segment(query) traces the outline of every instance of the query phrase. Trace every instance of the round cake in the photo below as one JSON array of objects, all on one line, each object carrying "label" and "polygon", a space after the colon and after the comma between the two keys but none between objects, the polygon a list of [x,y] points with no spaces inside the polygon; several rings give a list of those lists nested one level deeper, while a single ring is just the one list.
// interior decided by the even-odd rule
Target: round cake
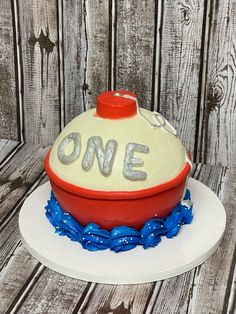
[{"label": "round cake", "polygon": [[[138,107],[136,96],[129,91],[119,90],[103,92],[97,99],[97,107],[81,114],[70,122],[59,135],[45,159],[45,168],[50,181],[53,193],[53,200],[60,208],[66,214],[83,228],[96,226],[100,230],[110,233],[117,227],[126,227],[139,232],[149,220],[164,221],[184,199],[186,195],[186,184],[191,168],[191,161],[188,153],[171,124],[161,114]],[[189,204],[185,201],[184,206],[189,209]]]}]

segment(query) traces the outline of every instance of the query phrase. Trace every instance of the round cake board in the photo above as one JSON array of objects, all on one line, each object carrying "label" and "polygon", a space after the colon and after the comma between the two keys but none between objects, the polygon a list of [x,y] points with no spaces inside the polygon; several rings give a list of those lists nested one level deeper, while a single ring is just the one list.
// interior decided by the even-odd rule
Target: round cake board
[{"label": "round cake board", "polygon": [[184,273],[204,262],[208,258],[212,255],[219,245],[224,232],[226,221],[226,216],[224,208],[221,202],[215,194],[207,187],[194,179],[190,178],[188,184],[193,201],[194,217],[191,225],[183,225],[178,235],[171,239],[163,238],[157,247],[144,250],[140,245],[131,251],[116,253],[109,250],[92,252],[83,249],[79,243],[70,241],[68,237],[61,237],[54,232],[54,228],[50,223],[46,217],[44,207],[50,197],[51,188],[48,182],[36,189],[26,200],[21,209],[19,217],[19,225],[22,241],[27,250],[39,261],[44,265],[59,273],[78,279],[100,283],[111,284],[134,284],[143,283],[161,280]]}]

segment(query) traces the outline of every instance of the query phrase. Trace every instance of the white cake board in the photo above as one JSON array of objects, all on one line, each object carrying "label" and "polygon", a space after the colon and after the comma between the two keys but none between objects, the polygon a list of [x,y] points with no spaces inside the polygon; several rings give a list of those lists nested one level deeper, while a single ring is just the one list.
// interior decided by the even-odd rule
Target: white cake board
[{"label": "white cake board", "polygon": [[145,250],[139,246],[130,251],[119,253],[115,253],[109,250],[93,252],[82,249],[80,244],[72,241],[66,237],[62,237],[54,233],[54,228],[50,223],[46,217],[44,207],[50,197],[51,188],[48,182],[35,190],[25,201],[20,212],[19,221],[19,226],[23,244],[30,253],[41,263],[55,271],[71,277],[93,282],[111,284],[135,284],[156,281],[164,279],[181,274],[199,265],[212,255],[217,248],[223,235],[226,223],[226,217],[224,208],[221,202],[215,194],[207,187],[194,179],[190,178],[188,186],[191,192],[192,198],[194,205],[194,217],[191,225],[183,225],[177,237],[171,239],[163,238],[157,247]]}]

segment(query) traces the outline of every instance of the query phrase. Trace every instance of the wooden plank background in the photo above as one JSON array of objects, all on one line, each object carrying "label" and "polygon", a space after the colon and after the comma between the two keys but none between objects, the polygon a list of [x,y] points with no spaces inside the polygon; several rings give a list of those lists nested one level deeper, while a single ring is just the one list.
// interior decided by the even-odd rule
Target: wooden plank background
[{"label": "wooden plank background", "polygon": [[0,138],[10,139],[47,145],[52,143],[62,128],[78,114],[95,106],[97,95],[104,90],[124,88],[129,89],[136,93],[141,106],[161,112],[176,128],[184,143],[191,151],[194,161],[229,166],[236,166],[236,111],[235,98],[236,82],[235,78],[236,15],[236,0],[227,1],[183,0],[120,1],[112,0],[70,1],[56,0],[48,1],[44,0],[8,1],[2,0],[0,16],[0,63],[1,74],[0,89]]},{"label": "wooden plank background", "polygon": [[231,165],[235,165],[236,161],[236,142],[235,138],[236,130],[236,96],[235,92],[236,72],[236,15],[236,0],[229,1],[213,1],[210,12],[209,25],[209,30],[206,36],[208,36],[208,44],[207,61],[205,83],[204,99],[201,104],[201,123],[199,127],[201,131],[198,143],[198,161]]},{"label": "wooden plank background", "polygon": [[25,1],[17,1],[17,6],[15,11],[18,16],[18,30],[21,40],[20,45],[21,63],[19,69],[22,80],[22,89],[23,93],[22,98],[23,127],[23,140],[27,142],[42,143],[53,142],[60,129],[60,113],[59,90],[59,73],[58,50],[57,6],[56,0],[49,1],[45,0],[39,1],[27,0]]},{"label": "wooden plank background", "polygon": [[64,93],[64,122],[66,124],[78,114],[85,110],[95,107],[97,95],[101,92],[108,89],[109,63],[109,1],[102,1],[92,0],[90,1],[62,1],[61,6],[61,12],[63,19],[60,25],[62,35],[62,52],[63,66],[61,69],[63,79]]},{"label": "wooden plank background", "polygon": [[0,138],[7,138],[18,139],[18,105],[16,96],[17,82],[17,76],[15,71],[14,56],[15,51],[14,42],[15,35],[14,32],[14,20],[12,17],[12,13],[10,1],[6,0],[1,0],[0,5],[1,6],[0,13],[0,80]]}]

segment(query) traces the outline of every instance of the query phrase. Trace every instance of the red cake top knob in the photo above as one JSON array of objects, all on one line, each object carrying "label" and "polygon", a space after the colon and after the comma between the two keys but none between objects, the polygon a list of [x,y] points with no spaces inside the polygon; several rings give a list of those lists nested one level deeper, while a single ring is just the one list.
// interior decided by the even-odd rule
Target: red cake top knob
[{"label": "red cake top knob", "polygon": [[137,112],[136,95],[126,90],[117,90],[115,91],[107,91],[99,95],[97,101],[97,115],[103,118],[112,119],[120,119],[130,117],[136,115]]}]

